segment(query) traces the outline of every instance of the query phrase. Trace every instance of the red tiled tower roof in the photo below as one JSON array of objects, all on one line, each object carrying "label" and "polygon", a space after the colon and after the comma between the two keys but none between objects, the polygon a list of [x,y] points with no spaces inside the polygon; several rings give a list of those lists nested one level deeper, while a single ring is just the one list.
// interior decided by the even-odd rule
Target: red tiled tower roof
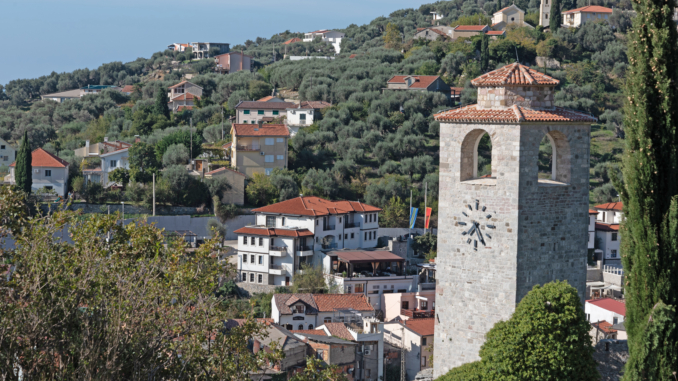
[{"label": "red tiled tower roof", "polygon": [[433,116],[439,121],[464,122],[498,122],[509,123],[532,122],[577,122],[594,123],[597,119],[588,114],[559,107],[531,109],[525,107],[514,105],[512,107],[504,109],[485,109],[479,108],[476,104],[467,106],[442,112]]},{"label": "red tiled tower roof", "polygon": [[555,86],[559,84],[559,80],[553,78],[519,63],[514,63],[482,75],[471,81],[472,84],[477,87],[488,87],[512,85],[520,86],[525,85]]}]

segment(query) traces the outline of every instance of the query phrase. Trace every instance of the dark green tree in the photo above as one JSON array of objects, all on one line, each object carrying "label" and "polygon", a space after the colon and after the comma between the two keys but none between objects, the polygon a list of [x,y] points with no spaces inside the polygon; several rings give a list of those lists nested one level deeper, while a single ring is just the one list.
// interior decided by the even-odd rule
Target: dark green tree
[{"label": "dark green tree", "polygon": [[28,136],[28,132],[26,131],[20,145],[17,155],[15,171],[15,177],[16,185],[22,190],[27,193],[31,193],[32,179],[32,158]]},{"label": "dark green tree", "polygon": [[156,159],[155,150],[151,145],[142,142],[138,142],[133,144],[129,149],[130,178],[131,177],[133,181],[145,183],[151,181],[152,173],[158,171],[160,167],[158,160]]},{"label": "dark green tree", "polygon": [[155,103],[154,108],[154,114],[163,116],[168,119],[170,119],[170,111],[168,105],[169,100],[167,95],[167,91],[165,88],[161,88],[156,91]]},{"label": "dark green tree", "polygon": [[521,300],[511,318],[507,321],[498,322],[486,335],[486,341],[480,352],[481,360],[452,370],[437,380],[441,381],[482,380],[502,381],[515,380],[565,380],[592,381],[600,379],[593,356],[593,349],[589,333],[590,325],[587,321],[576,289],[565,282],[553,282],[540,286],[536,286]]},{"label": "dark green tree", "polygon": [[496,10],[497,12],[502,9],[502,0],[497,0],[497,5]]},{"label": "dark green tree", "polygon": [[556,33],[560,27],[562,23],[562,18],[560,0],[553,0],[550,12],[549,19],[549,28],[552,33]]},{"label": "dark green tree", "polygon": [[481,42],[481,46],[480,65],[482,71],[486,70],[488,68],[489,60],[489,37],[487,34],[483,34]]},{"label": "dark green tree", "polygon": [[672,18],[674,2],[664,0],[641,0],[634,3],[635,16],[632,29],[628,36],[628,51],[629,65],[626,84],[626,102],[624,112],[624,129],[626,136],[626,146],[622,160],[623,185],[621,179],[614,179],[616,189],[620,191],[625,219],[620,230],[623,234],[621,253],[625,274],[624,284],[627,312],[625,323],[629,340],[629,361],[625,369],[625,380],[650,380],[669,379],[678,368],[677,338],[674,319],[655,319],[652,309],[665,303],[674,314],[678,300],[678,179],[675,175],[678,165],[678,87],[678,34]]}]

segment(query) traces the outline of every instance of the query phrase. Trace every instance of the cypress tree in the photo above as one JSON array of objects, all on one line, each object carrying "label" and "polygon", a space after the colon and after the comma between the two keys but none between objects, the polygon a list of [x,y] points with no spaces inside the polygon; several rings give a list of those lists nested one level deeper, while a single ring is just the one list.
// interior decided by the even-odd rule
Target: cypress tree
[{"label": "cypress tree", "polygon": [[502,0],[497,0],[497,3],[495,12],[497,12],[502,9]]},{"label": "cypress tree", "polygon": [[560,0],[553,0],[549,16],[549,28],[552,33],[554,33],[559,29],[562,24],[562,18]]},{"label": "cypress tree", "polygon": [[157,90],[155,99],[154,112],[156,115],[160,115],[165,116],[169,121],[170,117],[170,111],[168,105],[169,100],[167,94],[165,87]]},{"label": "cypress tree", "polygon": [[487,34],[483,34],[481,42],[481,49],[480,62],[481,70],[483,71],[487,69],[489,61],[489,38]]},{"label": "cypress tree", "polygon": [[32,158],[27,131],[26,131],[22,140],[20,146],[17,156],[15,167],[15,179],[17,187],[27,193],[31,193],[32,179]]},{"label": "cypress tree", "polygon": [[633,28],[627,37],[629,64],[625,92],[624,124],[626,145],[622,161],[623,185],[621,179],[615,179],[615,187],[620,191],[625,219],[620,230],[622,238],[621,248],[625,277],[624,282],[627,314],[625,324],[628,333],[630,358],[625,368],[625,380],[648,380],[669,379],[678,368],[678,333],[675,328],[675,320],[664,316],[673,316],[678,302],[678,177],[676,173],[678,162],[678,49],[678,35],[672,16],[674,0],[636,0],[633,7],[637,14],[633,21]]}]

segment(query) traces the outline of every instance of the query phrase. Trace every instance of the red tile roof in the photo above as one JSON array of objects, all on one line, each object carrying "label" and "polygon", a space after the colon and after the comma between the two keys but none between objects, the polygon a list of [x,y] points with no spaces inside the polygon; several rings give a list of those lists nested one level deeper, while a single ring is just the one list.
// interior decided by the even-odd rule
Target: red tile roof
[{"label": "red tile roof", "polygon": [[417,31],[420,32],[426,30],[428,30],[435,33],[446,37],[447,35],[443,32],[439,30],[432,28],[417,28]]},{"label": "red tile roof", "polygon": [[430,336],[434,335],[435,325],[434,318],[425,318],[423,319],[409,319],[405,321],[405,326],[418,334],[418,335],[423,336]]},{"label": "red tile roof", "polygon": [[555,86],[559,84],[559,80],[553,78],[519,63],[512,63],[501,68],[482,75],[476,78],[471,81],[472,85],[479,87],[489,87],[511,85],[532,85]]},{"label": "red tile roof", "polygon": [[345,214],[353,212],[380,212],[382,209],[356,201],[332,201],[313,196],[304,196],[295,198],[259,208],[253,210],[254,212],[280,214],[311,216],[320,216],[336,214]]},{"label": "red tile roof", "polygon": [[[31,152],[31,166],[34,167],[66,168],[69,164],[69,163],[53,154],[48,152],[41,148],[39,148]],[[16,163],[17,162],[13,162],[9,167],[15,167]]]},{"label": "red tile roof", "polygon": [[355,339],[351,334],[344,323],[324,323],[324,325],[327,329],[331,335],[342,339],[350,341],[354,341]]},{"label": "red tile roof", "polygon": [[495,31],[492,30],[488,31],[484,34],[491,35],[504,35],[505,33],[505,31]]},{"label": "red tile roof", "polygon": [[273,99],[277,99],[277,97],[273,96],[267,96],[262,98],[256,101],[260,102],[267,102]]},{"label": "red tile roof", "polygon": [[507,9],[511,7],[512,6],[509,6],[505,7],[494,13],[495,14],[500,13]]},{"label": "red tile roof", "polygon": [[286,303],[291,299],[294,298],[301,301],[308,306],[305,310],[305,315],[310,315],[317,314],[318,308],[314,299],[314,295],[309,293],[297,294],[273,294],[273,301],[276,305],[281,315],[288,315],[292,314],[292,310],[290,308],[290,304]]},{"label": "red tile roof", "polygon": [[405,259],[388,251],[374,251],[352,250],[345,251],[341,250],[339,251],[333,251],[327,254],[335,257],[335,255],[341,260],[347,262],[356,264],[361,263],[370,263],[380,261],[401,262],[405,262]]},{"label": "red tile roof", "polygon": [[502,109],[481,109],[474,105],[467,106],[446,111],[434,115],[435,120],[442,121],[467,122],[501,122],[508,123],[531,122],[575,122],[594,123],[597,119],[587,114],[580,112],[559,107],[555,107],[551,109],[530,109],[515,105],[510,108]]},{"label": "red tile roof", "polygon": [[[283,124],[263,124],[261,127],[257,124],[234,124],[232,128],[235,130],[235,134],[237,137],[262,136],[289,137],[290,133],[286,126]],[[279,101],[274,103],[280,103]]]},{"label": "red tile roof", "polygon": [[459,25],[454,28],[455,31],[481,31],[486,30],[484,29],[489,27],[487,25]]},{"label": "red tile roof", "polygon": [[178,112],[179,111],[188,110],[192,110],[193,108],[193,106],[187,105],[181,105],[177,107]]},{"label": "red tile roof", "polygon": [[293,38],[284,42],[283,44],[286,45],[298,42],[302,42],[303,40],[297,37],[296,37],[294,38]]},{"label": "red tile roof", "polygon": [[314,294],[313,298],[318,308],[318,312],[328,312],[351,309],[359,311],[374,311],[374,308],[370,304],[364,294]]},{"label": "red tile roof", "polygon": [[170,89],[178,87],[184,84],[189,83],[188,81],[182,81],[177,84],[169,87],[167,88]]},{"label": "red tile roof", "polygon": [[170,100],[170,102],[182,100],[187,100],[200,99],[200,96],[195,95],[191,93],[186,93],[177,96]]},{"label": "red tile roof", "polygon": [[270,236],[274,237],[278,236],[291,237],[304,237],[313,236],[313,233],[306,229],[301,229],[297,230],[276,228],[254,227],[244,227],[233,231],[237,234],[264,236]]},{"label": "red tile roof", "polygon": [[209,172],[205,173],[205,175],[212,175],[223,172],[228,171],[230,171],[240,175],[244,177],[246,177],[246,175],[242,173],[232,169],[226,167],[223,167],[216,169]]},{"label": "red tile roof", "polygon": [[589,210],[589,214],[598,214],[598,211],[590,209]]},{"label": "red tile roof", "polygon": [[121,90],[121,92],[128,93],[129,93],[133,92],[134,88],[134,86],[132,85],[125,85]]},{"label": "red tile roof", "polygon": [[606,203],[594,206],[596,209],[603,210],[611,210],[622,211],[623,207],[623,202],[612,202],[610,203]]},{"label": "red tile roof", "polygon": [[594,327],[596,327],[602,331],[609,334],[611,333],[615,333],[618,331],[612,328],[612,324],[606,321],[598,321],[600,322],[590,324]]},{"label": "red tile roof", "polygon": [[310,329],[312,330],[290,330],[289,332],[294,333],[292,334],[312,335],[316,335],[327,336],[326,332],[322,329],[314,330]]},{"label": "red tile roof", "polygon": [[412,75],[414,76],[402,75],[396,75],[389,79],[387,83],[405,83],[405,78],[412,77],[416,80],[408,88],[426,88],[436,81],[440,76],[420,76]]},{"label": "red tile roof", "polygon": [[585,302],[609,311],[611,311],[620,315],[625,316],[626,314],[626,310],[625,303],[609,298],[601,298],[603,299],[592,300],[588,300]]},{"label": "red tile roof", "polygon": [[579,12],[588,13],[612,13],[613,11],[612,9],[600,6],[594,5],[592,6],[587,6],[567,11],[561,13],[566,14]]},{"label": "red tile roof", "polygon": [[247,101],[241,101],[234,107],[237,109],[273,109],[282,110],[295,107],[298,104],[291,102],[269,102]]},{"label": "red tile roof", "polygon": [[596,222],[595,226],[596,230],[611,232],[614,232],[619,231],[619,224],[612,224],[598,223]]},{"label": "red tile roof", "polygon": [[232,144],[232,142],[231,142],[224,144],[222,147],[222,148],[227,149],[231,148]]}]

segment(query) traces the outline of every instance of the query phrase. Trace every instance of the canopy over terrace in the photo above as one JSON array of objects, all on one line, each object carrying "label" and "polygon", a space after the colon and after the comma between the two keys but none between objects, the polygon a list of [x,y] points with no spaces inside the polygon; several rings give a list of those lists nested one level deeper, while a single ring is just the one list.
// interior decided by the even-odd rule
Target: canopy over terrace
[{"label": "canopy over terrace", "polygon": [[388,251],[374,251],[352,250],[344,251],[330,251],[325,254],[331,258],[332,264],[332,274],[345,272],[350,276],[356,276],[361,273],[367,276],[387,276],[391,274],[402,275],[405,259]]}]

